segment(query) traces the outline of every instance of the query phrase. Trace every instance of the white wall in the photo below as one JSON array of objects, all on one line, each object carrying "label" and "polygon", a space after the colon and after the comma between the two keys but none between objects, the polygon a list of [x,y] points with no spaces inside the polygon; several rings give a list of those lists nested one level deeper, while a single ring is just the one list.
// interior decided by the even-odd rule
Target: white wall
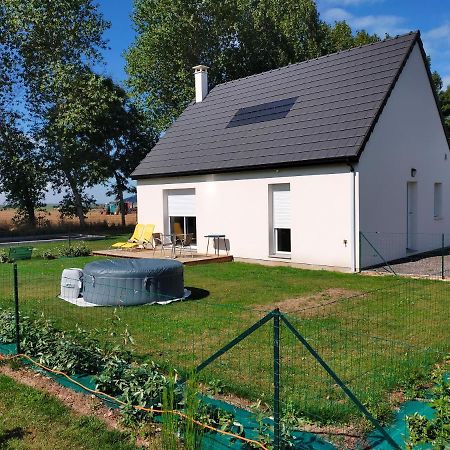
[{"label": "white wall", "polygon": [[[450,158],[446,141],[419,48],[417,43],[399,78],[359,162],[360,180],[360,228],[370,239],[387,260],[406,255],[407,205],[407,181],[417,181],[417,250],[421,251],[433,249],[440,244],[440,232],[450,232]],[[435,220],[433,209],[433,191],[435,182],[443,182],[443,220]],[[363,239],[362,246],[362,265],[373,264],[381,261]],[[411,168],[418,169],[415,177],[411,178]]]},{"label": "white wall", "polygon": [[156,223],[156,230],[164,231],[165,221],[164,191],[170,189],[196,188],[196,196],[198,251],[202,253],[206,251],[206,240],[203,236],[209,233],[225,233],[229,241],[231,254],[235,257],[270,260],[269,185],[275,183],[289,183],[292,195],[291,261],[299,263],[350,268],[352,259],[351,241],[351,202],[352,176],[348,166],[327,166],[245,172],[201,176],[140,180],[137,187],[138,203],[138,218],[140,223]]}]

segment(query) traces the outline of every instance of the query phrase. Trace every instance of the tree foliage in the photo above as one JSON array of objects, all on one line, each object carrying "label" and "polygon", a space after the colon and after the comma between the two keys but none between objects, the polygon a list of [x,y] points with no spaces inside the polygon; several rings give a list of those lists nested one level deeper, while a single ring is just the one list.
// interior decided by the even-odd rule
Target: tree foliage
[{"label": "tree foliage", "polygon": [[25,2],[18,0],[5,0],[2,5],[3,25],[5,31],[4,48],[14,55],[13,63],[8,72],[8,80],[22,89],[24,102],[21,108],[27,118],[33,117],[33,131],[38,137],[40,145],[40,157],[45,160],[50,180],[57,192],[69,188],[62,202],[63,212],[74,213],[69,206],[73,203],[81,224],[84,220],[84,212],[91,202],[84,194],[84,189],[102,180],[104,171],[98,169],[98,161],[92,147],[86,142],[86,132],[91,122],[82,122],[97,106],[100,94],[96,89],[96,81],[87,65],[100,61],[100,51],[105,45],[102,34],[109,24],[103,20],[93,0],[54,0],[50,1],[32,0]]},{"label": "tree foliage", "polygon": [[6,201],[8,205],[16,209],[16,213],[15,220],[20,223],[25,223],[33,227],[36,226],[36,209],[43,206],[44,194],[46,186],[46,179],[44,171],[42,169],[42,160],[36,147],[32,141],[22,132],[15,127],[13,123],[9,123],[0,119],[0,190],[4,191],[6,195]]},{"label": "tree foliage", "polygon": [[95,200],[86,193],[86,189],[100,183],[106,183],[112,177],[112,190],[123,206],[123,193],[129,188],[128,179],[133,169],[155,143],[156,137],[151,128],[146,126],[143,118],[130,103],[126,92],[110,79],[96,74],[86,67],[81,69],[74,67],[69,76],[65,70],[58,80],[58,102],[46,113],[42,137],[44,144],[42,152],[47,162],[50,178],[54,185],[65,192],[61,206],[61,212],[65,215],[78,217],[81,224],[84,224],[84,216]]},{"label": "tree foliage", "polygon": [[54,0],[50,1],[34,0],[4,0],[3,4],[4,16],[4,26],[7,31],[7,45],[14,50],[14,72],[16,80],[22,82],[26,90],[27,106],[41,112],[43,108],[52,106],[59,92],[54,90],[58,76],[65,70],[70,71],[72,67],[88,63],[92,64],[100,60],[100,50],[104,48],[106,44],[103,38],[103,34],[110,24],[102,18],[93,0]]},{"label": "tree foliage", "polygon": [[133,17],[137,34],[136,40],[126,55],[131,91],[154,125],[160,131],[166,129],[193,98],[192,67],[200,63],[210,66],[209,79],[211,86],[221,83],[348,48],[377,40],[378,36],[371,36],[363,31],[353,35],[349,26],[342,21],[331,26],[321,21],[314,0],[227,0],[219,2],[212,0],[178,0],[171,2],[160,0],[135,0],[135,9]]},{"label": "tree foliage", "polygon": [[[450,84],[444,87],[442,79],[440,75],[436,70],[432,74],[432,80],[435,91],[438,98],[439,104],[444,121],[444,125],[446,130],[448,139],[450,140]],[[427,57],[428,63],[431,67],[431,61],[430,57]]]}]

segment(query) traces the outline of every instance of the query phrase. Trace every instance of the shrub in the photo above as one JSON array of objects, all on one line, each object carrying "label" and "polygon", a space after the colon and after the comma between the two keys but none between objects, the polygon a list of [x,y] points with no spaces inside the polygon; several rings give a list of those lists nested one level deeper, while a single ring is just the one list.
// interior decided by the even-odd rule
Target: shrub
[{"label": "shrub", "polygon": [[442,450],[447,449],[450,442],[450,380],[448,380],[446,372],[450,367],[450,362],[447,362],[446,368],[439,368],[433,377],[436,384],[432,391],[433,397],[429,404],[435,411],[434,417],[428,418],[417,413],[407,417],[408,428],[410,439],[407,448],[414,448],[419,445],[431,445],[433,449],[437,449]]},{"label": "shrub", "polygon": [[7,263],[12,262],[7,252],[2,250],[1,252],[0,250],[0,263]]},{"label": "shrub", "polygon": [[50,260],[56,259],[58,257],[50,250],[46,250],[42,252],[42,255],[41,255],[43,259]]},{"label": "shrub", "polygon": [[[92,334],[79,328],[70,332],[61,331],[55,328],[51,322],[43,317],[34,320],[26,316],[21,316],[20,326],[21,346],[24,353],[34,358],[40,363],[52,369],[63,371],[73,374],[75,373],[96,374],[102,371],[110,359],[122,360],[125,364],[130,358],[127,354],[105,344],[101,345]],[[0,310],[0,342],[10,343],[15,342],[15,331],[14,312],[7,310]]]},{"label": "shrub", "polygon": [[59,248],[59,255],[63,257],[79,257],[90,256],[92,253],[91,249],[85,244],[83,243],[78,243],[80,244],[70,245],[65,245]]}]

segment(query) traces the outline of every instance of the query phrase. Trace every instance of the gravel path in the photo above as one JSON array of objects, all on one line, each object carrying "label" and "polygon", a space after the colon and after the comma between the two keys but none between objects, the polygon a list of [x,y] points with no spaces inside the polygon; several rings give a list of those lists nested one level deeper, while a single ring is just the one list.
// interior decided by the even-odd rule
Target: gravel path
[{"label": "gravel path", "polygon": [[[423,276],[441,278],[442,272],[441,263],[442,265],[442,257],[440,256],[416,256],[412,257],[408,260],[404,260],[399,262],[390,263],[390,267],[398,274],[416,275]],[[450,277],[450,254],[444,255],[444,273],[445,277]],[[390,270],[387,266],[368,269],[369,272],[385,273]]]}]

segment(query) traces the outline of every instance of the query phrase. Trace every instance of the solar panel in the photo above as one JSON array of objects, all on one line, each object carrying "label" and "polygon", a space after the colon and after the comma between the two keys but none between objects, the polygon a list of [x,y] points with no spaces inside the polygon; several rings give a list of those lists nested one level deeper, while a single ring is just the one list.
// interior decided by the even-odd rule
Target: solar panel
[{"label": "solar panel", "polygon": [[238,110],[228,124],[227,128],[274,120],[283,118],[287,115],[298,98],[299,97],[293,97],[291,98],[265,103],[249,107],[241,108]]}]

